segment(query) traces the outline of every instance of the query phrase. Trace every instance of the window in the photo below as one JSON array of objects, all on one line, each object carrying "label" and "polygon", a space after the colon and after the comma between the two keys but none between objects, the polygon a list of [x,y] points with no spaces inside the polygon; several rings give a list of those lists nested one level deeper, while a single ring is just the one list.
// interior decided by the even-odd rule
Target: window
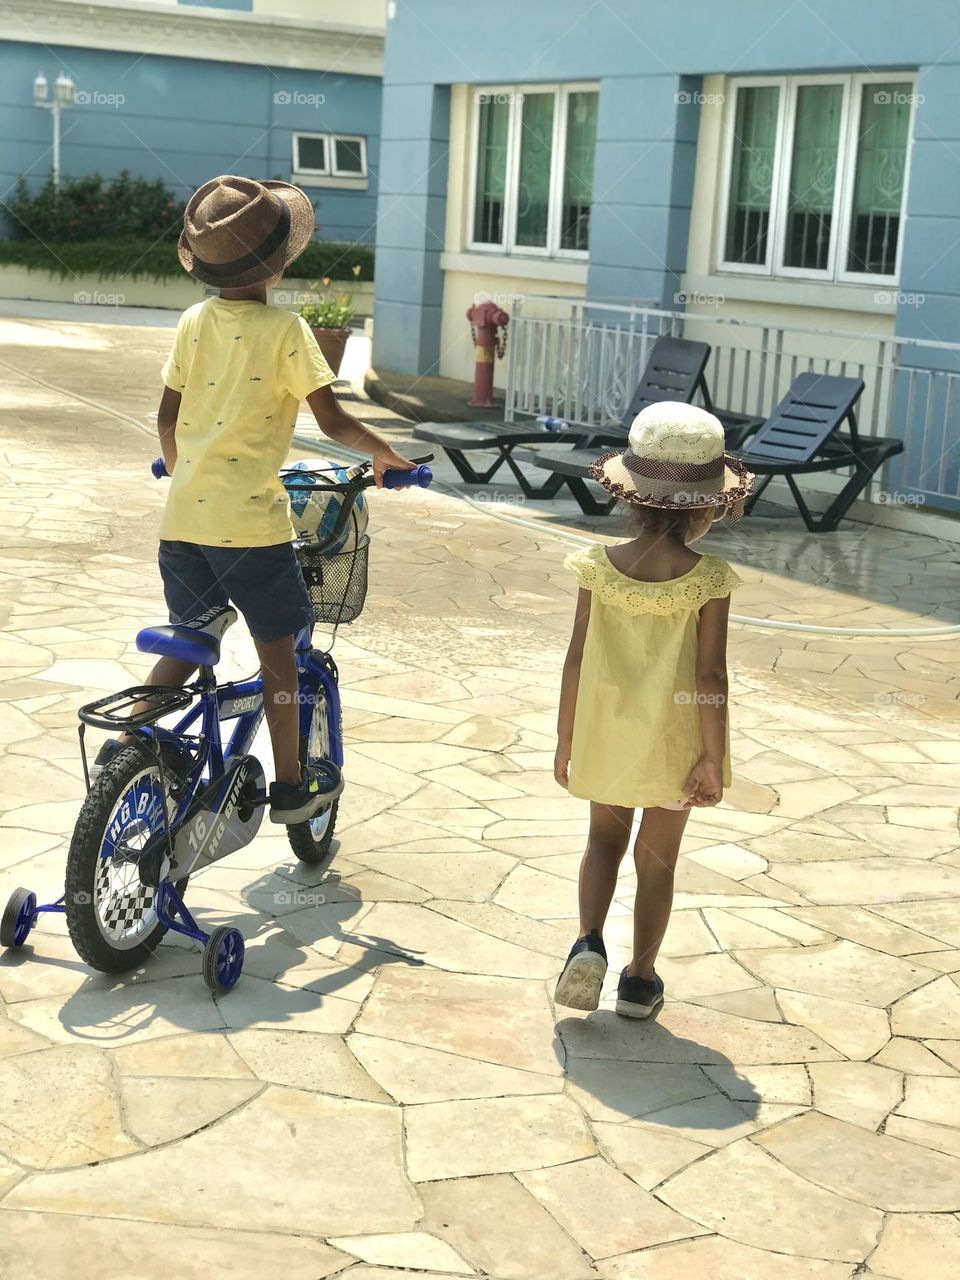
[{"label": "window", "polygon": [[510,88],[483,90],[475,94],[475,146],[469,239],[471,248],[523,254],[585,256],[589,246],[589,226],[592,197],[598,94],[594,88],[580,86],[536,87],[529,89]]},{"label": "window", "polygon": [[293,173],[339,177],[366,178],[366,139],[360,136],[344,135],[294,133],[292,141],[293,147]]},{"label": "window", "polygon": [[723,226],[720,242],[719,269],[850,282],[888,280],[896,278],[911,113],[916,97],[912,80],[886,80],[875,76],[808,76],[735,81],[729,112]]}]

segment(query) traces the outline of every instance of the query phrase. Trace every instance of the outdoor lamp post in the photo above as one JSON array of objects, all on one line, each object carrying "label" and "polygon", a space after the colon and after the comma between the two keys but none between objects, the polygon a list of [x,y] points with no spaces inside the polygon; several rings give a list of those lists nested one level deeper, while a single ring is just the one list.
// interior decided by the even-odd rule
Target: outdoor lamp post
[{"label": "outdoor lamp post", "polygon": [[71,107],[74,103],[76,92],[75,82],[61,72],[54,83],[54,94],[52,100],[48,100],[48,81],[41,71],[33,82],[34,105],[51,111],[53,123],[52,176],[55,189],[59,190],[60,180],[60,116],[62,111]]}]

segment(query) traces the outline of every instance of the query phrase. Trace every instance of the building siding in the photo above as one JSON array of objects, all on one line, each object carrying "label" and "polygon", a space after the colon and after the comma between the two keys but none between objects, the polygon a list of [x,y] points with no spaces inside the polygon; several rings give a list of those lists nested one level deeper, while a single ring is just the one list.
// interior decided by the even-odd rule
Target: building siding
[{"label": "building siding", "polygon": [[[291,178],[291,138],[294,131],[363,134],[367,139],[369,187],[365,192],[309,187],[323,239],[372,242],[375,233],[377,172],[379,168],[381,87],[379,78],[187,58],[9,41],[0,43],[0,191],[9,191],[22,173],[34,187],[46,178],[50,164],[51,122],[48,113],[32,105],[32,81],[41,68],[51,83],[62,67],[85,93],[123,96],[119,106],[95,101],[64,112],[61,129],[61,171],[66,177],[98,172],[109,178],[125,168],[138,176],[161,179],[182,199],[203,182],[219,173],[236,172],[256,179]],[[297,95],[324,96],[321,105],[297,100]],[[275,102],[278,91],[291,95],[291,103]]]},{"label": "building siding", "polygon": [[[679,98],[700,88],[704,76],[897,70],[916,72],[920,105],[916,108],[898,295],[925,295],[922,307],[897,301],[894,330],[904,336],[960,342],[960,265],[960,118],[955,111],[960,89],[960,12],[954,0],[848,0],[842,5],[818,2],[775,11],[766,0],[739,0],[723,6],[704,0],[669,6],[638,5],[634,0],[609,0],[604,6],[584,6],[577,0],[557,0],[548,7],[515,4],[515,0],[490,0],[482,8],[448,0],[404,0],[388,24],[385,57],[385,117],[393,115],[384,140],[381,209],[396,199],[402,167],[405,192],[419,191],[429,230],[414,217],[390,218],[389,234],[378,236],[378,301],[374,361],[411,372],[434,372],[440,360],[439,326],[404,327],[412,312],[424,321],[436,302],[438,262],[433,245],[445,198],[434,186],[443,166],[442,130],[426,145],[419,115],[447,86],[598,80],[600,97],[587,295],[598,299],[651,300],[673,305],[686,269],[697,156],[698,107]],[[419,291],[402,307],[380,290],[400,279]],[[420,103],[419,111],[406,111],[404,104]],[[402,275],[394,264],[406,259]]]}]

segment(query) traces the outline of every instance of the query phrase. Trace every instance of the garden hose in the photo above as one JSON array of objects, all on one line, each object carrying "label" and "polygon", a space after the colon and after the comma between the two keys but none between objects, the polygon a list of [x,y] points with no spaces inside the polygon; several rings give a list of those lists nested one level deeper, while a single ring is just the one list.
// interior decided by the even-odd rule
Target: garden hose
[{"label": "garden hose", "polygon": [[[729,622],[756,628],[823,635],[877,638],[922,638],[960,634],[960,624],[922,628],[836,627],[759,618],[730,612]],[[453,486],[435,479],[431,488],[464,502],[477,511],[531,532],[542,533],[560,540],[576,544],[596,545],[600,540],[572,530],[557,529],[535,524],[531,520],[500,511],[495,504],[478,501]],[[317,442],[295,435],[294,441],[312,449],[316,448]],[[338,445],[337,451],[361,459],[367,455]]]},{"label": "garden hose", "polygon": [[[730,613],[730,621],[736,624],[764,629],[823,635],[876,638],[922,638],[960,634],[960,624],[923,628],[836,627],[759,618]],[[450,485],[434,480],[432,488],[466,503],[475,510],[509,524],[550,536],[569,543],[595,545],[599,540],[571,530],[559,530],[533,524],[530,520],[494,509],[494,504],[479,502]],[[0,366],[58,393],[76,400],[135,427],[141,432],[153,436],[153,430],[131,415],[60,387],[0,359]],[[293,438],[296,443],[312,450],[317,448],[318,442],[295,434]],[[366,460],[366,454],[338,445],[337,450],[359,460]]]}]

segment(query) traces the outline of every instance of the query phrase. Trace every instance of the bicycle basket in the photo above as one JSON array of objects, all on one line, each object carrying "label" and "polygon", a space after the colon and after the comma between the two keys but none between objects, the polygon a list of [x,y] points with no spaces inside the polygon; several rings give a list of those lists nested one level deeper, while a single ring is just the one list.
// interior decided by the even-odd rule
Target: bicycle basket
[{"label": "bicycle basket", "polygon": [[337,625],[355,620],[362,611],[367,591],[369,536],[363,534],[352,549],[332,554],[322,552],[314,545],[303,543],[297,547],[297,555],[314,611],[317,622]]}]

